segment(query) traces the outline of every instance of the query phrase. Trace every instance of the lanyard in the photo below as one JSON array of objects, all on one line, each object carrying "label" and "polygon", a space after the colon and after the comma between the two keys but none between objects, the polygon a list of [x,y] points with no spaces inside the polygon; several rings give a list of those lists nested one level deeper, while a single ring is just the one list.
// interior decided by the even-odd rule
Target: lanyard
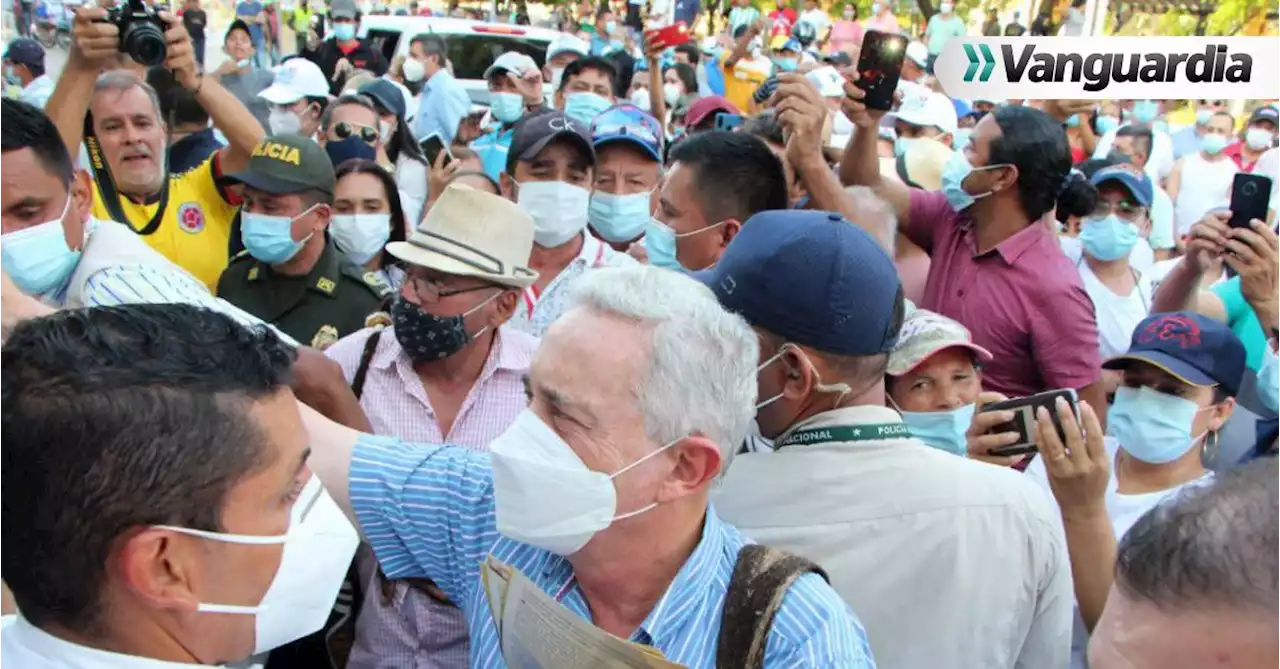
[{"label": "lanyard", "polygon": [[852,426],[836,426],[796,430],[775,445],[775,449],[796,445],[812,445],[835,442],[854,442],[909,438],[912,434],[905,422],[867,424]]}]

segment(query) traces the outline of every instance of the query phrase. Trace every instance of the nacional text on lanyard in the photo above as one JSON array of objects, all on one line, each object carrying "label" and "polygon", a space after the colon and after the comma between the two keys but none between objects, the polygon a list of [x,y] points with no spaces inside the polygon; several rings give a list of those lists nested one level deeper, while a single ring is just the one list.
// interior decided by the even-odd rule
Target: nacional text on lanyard
[{"label": "nacional text on lanyard", "polygon": [[851,426],[836,426],[796,430],[776,444],[775,448],[779,449],[795,445],[811,445],[834,442],[855,442],[910,438],[912,433],[904,422],[869,424]]}]

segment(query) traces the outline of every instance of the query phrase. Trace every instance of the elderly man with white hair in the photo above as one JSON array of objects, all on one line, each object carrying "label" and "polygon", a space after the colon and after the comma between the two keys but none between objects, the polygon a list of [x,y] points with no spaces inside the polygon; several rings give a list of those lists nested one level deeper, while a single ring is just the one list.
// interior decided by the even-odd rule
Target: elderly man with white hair
[{"label": "elderly man with white hair", "polygon": [[[548,329],[527,376],[530,406],[484,454],[456,447],[407,444],[399,440],[360,434],[305,412],[312,439],[311,467],[362,530],[389,578],[430,577],[465,612],[471,635],[470,667],[503,667],[498,627],[489,609],[478,565],[488,554],[514,568],[573,613],[615,636],[655,647],[669,660],[691,667],[717,667],[717,655],[744,650],[747,644],[720,644],[722,619],[730,632],[753,612],[724,604],[745,537],[719,519],[708,503],[709,492],[747,432],[756,401],[757,336],[742,319],[721,309],[710,291],[683,275],[651,266],[596,270],[581,277],[569,310]],[[864,632],[848,606],[817,574],[807,573],[790,582],[773,619],[755,627],[768,629],[762,648],[764,667],[874,667]]]}]

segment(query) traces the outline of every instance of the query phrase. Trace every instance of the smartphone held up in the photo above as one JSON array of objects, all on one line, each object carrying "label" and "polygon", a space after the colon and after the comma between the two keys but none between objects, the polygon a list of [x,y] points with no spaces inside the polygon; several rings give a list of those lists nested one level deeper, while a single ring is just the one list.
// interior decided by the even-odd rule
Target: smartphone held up
[{"label": "smartphone held up", "polygon": [[866,108],[881,111],[890,111],[899,81],[909,39],[905,35],[868,30],[864,36],[857,64],[858,80],[856,85],[866,94],[862,101]]},{"label": "smartphone held up", "polygon": [[1062,389],[1048,391],[1025,397],[1017,398],[985,405],[980,408],[983,413],[995,411],[1013,411],[1013,420],[992,427],[987,434],[1016,433],[1019,439],[1012,444],[991,449],[990,454],[1004,457],[1030,454],[1038,451],[1038,436],[1035,424],[1037,410],[1042,407],[1047,409],[1060,439],[1065,443],[1067,437],[1056,407],[1057,398],[1065,398],[1074,416],[1079,417],[1077,392],[1073,389]]}]

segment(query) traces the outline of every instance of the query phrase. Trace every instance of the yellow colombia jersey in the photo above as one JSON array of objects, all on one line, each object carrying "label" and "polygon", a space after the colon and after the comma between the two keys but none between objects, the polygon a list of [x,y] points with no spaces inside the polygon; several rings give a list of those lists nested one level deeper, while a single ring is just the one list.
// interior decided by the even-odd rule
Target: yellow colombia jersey
[{"label": "yellow colombia jersey", "polygon": [[[229,238],[237,205],[231,204],[216,181],[218,173],[216,152],[212,157],[187,172],[170,176],[168,202],[163,219],[151,234],[141,235],[148,245],[204,283],[213,291],[220,275],[228,264]],[[150,221],[156,210],[158,199],[144,203],[137,203],[122,195],[118,195],[124,213],[135,232],[141,231]],[[104,220],[112,220],[104,203],[102,194],[95,180],[92,216]]]},{"label": "yellow colombia jersey", "polygon": [[771,63],[754,60],[749,54],[738,61],[733,68],[727,68],[722,63],[721,67],[724,80],[725,98],[745,112],[750,108],[752,96],[756,91],[770,76],[772,67]]}]

